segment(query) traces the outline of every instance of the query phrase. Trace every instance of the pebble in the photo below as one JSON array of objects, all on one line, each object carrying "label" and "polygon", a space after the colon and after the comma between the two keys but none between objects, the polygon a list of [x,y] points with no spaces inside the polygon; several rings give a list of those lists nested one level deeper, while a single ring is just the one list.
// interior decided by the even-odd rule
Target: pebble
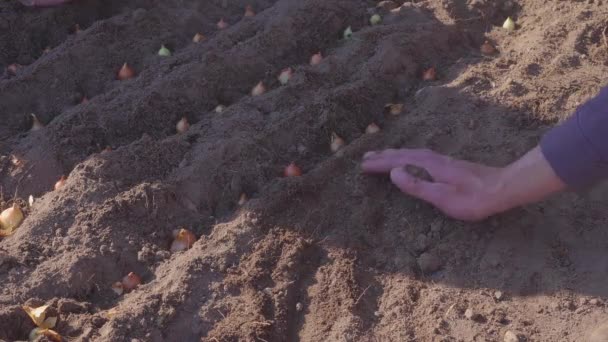
[{"label": "pebble", "polygon": [[299,301],[296,305],[296,310],[297,312],[301,312],[303,310],[303,306]]},{"label": "pebble", "polygon": [[504,336],[503,342],[518,342],[520,341],[518,336],[513,332],[511,331],[507,331]]},{"label": "pebble", "polygon": [[428,274],[436,271],[440,269],[442,265],[438,257],[431,253],[425,252],[420,255],[417,260],[418,265],[424,274]]}]

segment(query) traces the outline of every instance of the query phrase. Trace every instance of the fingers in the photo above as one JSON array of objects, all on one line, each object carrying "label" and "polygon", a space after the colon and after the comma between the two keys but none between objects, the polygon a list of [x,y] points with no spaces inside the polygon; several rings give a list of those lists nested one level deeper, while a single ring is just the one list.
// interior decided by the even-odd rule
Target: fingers
[{"label": "fingers", "polygon": [[451,198],[454,189],[450,185],[443,183],[429,182],[415,177],[409,174],[403,167],[399,167],[390,171],[390,177],[392,182],[403,192],[428,202],[441,209],[442,205]]}]

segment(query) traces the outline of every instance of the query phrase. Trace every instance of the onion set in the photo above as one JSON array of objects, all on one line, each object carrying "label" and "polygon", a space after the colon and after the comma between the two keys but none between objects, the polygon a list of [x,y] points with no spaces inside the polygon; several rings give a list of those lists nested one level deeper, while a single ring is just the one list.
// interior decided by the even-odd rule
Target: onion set
[{"label": "onion set", "polygon": [[123,294],[124,290],[124,286],[123,286],[122,282],[114,282],[111,287],[114,292],[119,296]]},{"label": "onion set", "polygon": [[488,41],[487,40],[481,45],[480,50],[480,52],[484,55],[492,55],[496,53],[497,51],[495,47]]},{"label": "onion set", "polygon": [[370,24],[373,25],[377,25],[381,23],[382,22],[382,18],[379,14],[375,14],[371,16],[370,20]]},{"label": "onion set", "polygon": [[266,89],[262,81],[260,81],[251,91],[251,96],[259,96],[265,93],[266,91]]},{"label": "onion set", "polygon": [[331,151],[335,153],[336,152],[342,148],[345,145],[345,141],[339,136],[334,132],[332,132],[331,136],[331,140],[330,147]]},{"label": "onion set", "polygon": [[424,71],[422,77],[423,80],[426,81],[432,81],[436,80],[436,71],[435,67],[430,67],[430,68]]},{"label": "onion set", "polygon": [[64,187],[66,183],[66,177],[62,175],[59,180],[55,183],[54,188],[55,192],[56,191]]},{"label": "onion set", "polygon": [[14,63],[12,64],[11,64],[6,68],[7,72],[13,75],[16,75],[18,70],[18,69],[22,67],[20,64]]},{"label": "onion set", "polygon": [[227,22],[226,23],[222,17],[219,22],[218,20],[217,27],[217,28],[221,30],[225,29],[229,26]]},{"label": "onion set", "polygon": [[302,174],[302,172],[300,168],[293,162],[292,161],[284,170],[284,176],[287,177],[294,177],[301,176]]},{"label": "onion set", "polygon": [[196,241],[196,236],[190,231],[186,229],[181,228],[173,231],[173,235],[174,239],[170,247],[170,251],[173,253],[182,251],[190,249]]},{"label": "onion set", "polygon": [[161,47],[158,52],[158,55],[162,57],[167,57],[171,56],[172,53],[171,52],[168,48],[163,45],[161,45]]},{"label": "onion set", "polygon": [[135,71],[125,62],[119,71],[117,75],[117,79],[120,80],[126,80],[131,79],[136,76],[135,75]]},{"label": "onion set", "polygon": [[516,27],[515,21],[510,17],[508,17],[503,24],[503,28],[509,31],[514,31]]},{"label": "onion set", "polygon": [[196,33],[192,39],[193,44],[194,43],[198,43],[204,40],[205,38],[205,36],[204,35],[200,33]]},{"label": "onion set", "polygon": [[239,206],[242,206],[247,202],[248,198],[246,194],[247,193],[242,193],[240,196],[238,203]]},{"label": "onion set", "polygon": [[185,132],[189,129],[190,125],[190,124],[187,119],[188,118],[184,116],[178,121],[176,125],[176,129],[177,133],[181,133],[180,134]]},{"label": "onion set", "polygon": [[365,133],[368,134],[372,134],[377,133],[380,131],[380,127],[374,123],[372,121],[366,128]]},{"label": "onion set", "polygon": [[311,56],[310,61],[310,65],[312,66],[317,65],[321,63],[323,59],[321,52],[319,52]]},{"label": "onion set", "polygon": [[13,203],[13,205],[0,213],[0,237],[11,235],[20,225],[24,219],[24,215],[21,209],[17,203]]},{"label": "onion set", "polygon": [[223,112],[226,108],[226,106],[219,104],[221,105],[217,105],[214,110],[218,114]]},{"label": "onion set", "polygon": [[252,17],[256,14],[251,5],[247,5],[245,11],[244,17]]},{"label": "onion set", "polygon": [[293,71],[292,68],[289,67],[282,70],[278,77],[279,82],[283,85],[286,85],[289,81],[293,75]]},{"label": "onion set", "polygon": [[394,103],[389,103],[385,105],[385,109],[388,109],[388,112],[392,115],[398,115],[402,113],[404,108],[404,104],[400,103],[392,104]]},{"label": "onion set", "polygon": [[350,25],[344,30],[343,34],[343,38],[347,40],[352,38],[353,32]]},{"label": "onion set", "polygon": [[141,283],[141,279],[138,275],[133,272],[129,272],[126,276],[123,277],[122,282],[123,289],[128,292],[134,289],[140,285]]},{"label": "onion set", "polygon": [[43,128],[44,128],[44,124],[39,120],[35,114],[31,113],[30,115],[32,118],[32,126],[30,129],[30,131],[37,131]]}]

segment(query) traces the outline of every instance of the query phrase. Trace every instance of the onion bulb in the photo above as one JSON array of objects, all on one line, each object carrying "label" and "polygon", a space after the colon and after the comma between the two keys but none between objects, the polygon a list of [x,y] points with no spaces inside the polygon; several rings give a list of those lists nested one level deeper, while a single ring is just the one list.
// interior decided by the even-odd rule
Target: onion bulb
[{"label": "onion bulb", "polygon": [[80,104],[86,104],[90,101],[89,100],[86,96],[82,96],[84,97],[82,98]]},{"label": "onion bulb", "polygon": [[194,43],[198,43],[204,40],[205,38],[205,36],[204,35],[200,33],[196,33],[193,38],[192,41]]},{"label": "onion bulb", "polygon": [[13,63],[6,67],[7,72],[11,74],[16,75],[17,72],[20,67],[23,67],[19,64]]},{"label": "onion bulb", "polygon": [[170,250],[172,252],[177,252],[186,250],[192,247],[196,240],[196,236],[190,231],[186,229],[181,228],[173,232],[174,239],[171,245]]},{"label": "onion bulb", "polygon": [[258,96],[264,94],[266,91],[266,89],[262,81],[260,81],[251,91],[251,96]]},{"label": "onion bulb", "polygon": [[242,206],[247,202],[248,198],[246,194],[247,193],[242,193],[240,196],[238,203],[239,206]]},{"label": "onion bulb", "polygon": [[389,109],[388,110],[391,115],[397,115],[401,114],[404,108],[404,105],[400,103],[395,104],[391,103],[389,103],[385,105],[385,109]]},{"label": "onion bulb", "polygon": [[339,136],[334,132],[332,132],[331,137],[331,143],[330,145],[331,151],[335,153],[336,152],[342,148],[345,144],[345,141]]},{"label": "onion bulb", "polygon": [[293,162],[292,161],[284,170],[284,176],[287,177],[294,177],[301,176],[302,174],[302,172],[300,168]]},{"label": "onion bulb", "polygon": [[112,147],[111,146],[107,146],[100,152],[103,154],[108,153],[112,151]]},{"label": "onion bulb", "polygon": [[486,41],[481,45],[480,50],[483,55],[492,55],[496,53],[497,51],[495,47],[488,41]]},{"label": "onion bulb", "polygon": [[282,70],[278,77],[279,82],[283,85],[287,84],[293,75],[293,71],[292,68],[289,67]]},{"label": "onion bulb", "polygon": [[379,14],[375,14],[371,16],[370,20],[370,24],[373,25],[377,25],[381,23],[382,19],[382,18]]},{"label": "onion bulb", "polygon": [[141,279],[138,275],[133,272],[130,272],[129,274],[122,278],[122,284],[125,291],[130,291],[134,289],[141,284]]},{"label": "onion bulb", "polygon": [[220,104],[221,105],[217,105],[214,110],[218,114],[223,112],[226,108],[225,106]]},{"label": "onion bulb", "polygon": [[436,80],[436,71],[435,67],[430,67],[430,68],[424,71],[422,77],[423,80],[426,81],[431,81]]},{"label": "onion bulb", "polygon": [[247,5],[246,8],[244,16],[247,17],[252,17],[256,14],[251,5]]},{"label": "onion bulb", "polygon": [[43,128],[44,128],[44,124],[42,124],[35,114],[34,115],[33,113],[29,115],[32,117],[32,126],[30,130],[31,131],[37,131]]},{"label": "onion bulb", "polygon": [[348,39],[352,38],[353,32],[350,25],[344,31],[343,35],[344,39]]},{"label": "onion bulb", "polygon": [[33,195],[30,195],[28,199],[28,203],[30,208],[33,207],[34,202],[34,198]]},{"label": "onion bulb", "polygon": [[317,65],[321,63],[323,59],[321,52],[318,52],[318,53],[311,56],[310,63],[311,66]]},{"label": "onion bulb", "polygon": [[22,222],[24,218],[24,215],[21,209],[17,203],[13,203],[13,205],[0,213],[0,229],[11,232],[17,228]]},{"label": "onion bulb", "polygon": [[119,71],[117,75],[117,79],[120,80],[127,80],[132,78],[135,77],[135,71],[125,62]]},{"label": "onion bulb", "polygon": [[111,287],[114,292],[118,295],[122,295],[124,291],[124,287],[122,282],[114,282]]},{"label": "onion bulb", "polygon": [[187,131],[189,129],[190,125],[187,119],[188,118],[184,116],[178,121],[176,125],[176,129],[177,133],[183,133]]},{"label": "onion bulb", "polygon": [[167,57],[171,56],[171,51],[163,45],[161,45],[161,47],[158,52],[158,55],[162,57]]},{"label": "onion bulb", "polygon": [[366,128],[365,133],[368,134],[372,134],[376,133],[380,131],[380,127],[374,123],[372,121]]},{"label": "onion bulb", "polygon": [[229,26],[227,22],[226,23],[222,17],[219,22],[218,20],[217,27],[217,28],[221,30],[225,29]]},{"label": "onion bulb", "polygon": [[54,186],[54,190],[56,191],[60,189],[65,186],[66,181],[66,177],[65,176],[61,176],[61,178],[56,182]]},{"label": "onion bulb", "polygon": [[43,54],[46,54],[50,52],[51,50],[52,49],[48,46],[43,50]]},{"label": "onion bulb", "polygon": [[509,17],[508,17],[503,24],[503,28],[509,31],[511,31],[515,30],[516,26],[515,21]]}]

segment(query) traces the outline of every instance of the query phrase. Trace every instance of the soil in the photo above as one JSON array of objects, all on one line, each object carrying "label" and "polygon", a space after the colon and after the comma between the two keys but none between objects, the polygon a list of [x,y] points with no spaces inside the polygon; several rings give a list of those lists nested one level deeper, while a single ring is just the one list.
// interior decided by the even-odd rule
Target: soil
[{"label": "soil", "polygon": [[[540,1],[438,0],[399,2],[397,10],[377,9],[374,1],[344,0],[80,0],[61,7],[31,9],[11,0],[0,2],[0,71],[15,63],[21,66],[0,76],[0,180],[4,209],[17,199],[27,214],[18,231],[0,242],[0,340],[26,340],[33,324],[20,306],[49,304],[59,318],[55,331],[72,341],[503,341],[505,335],[524,341],[584,341],[593,329],[608,319],[606,273],[608,269],[607,186],[597,186],[582,194],[569,193],[477,223],[464,223],[446,218],[430,206],[399,192],[386,178],[361,175],[359,164],[363,152],[390,147],[425,147],[453,156],[502,166],[534,146],[545,131],[565,118],[603,86],[608,73],[607,4],[604,0],[572,1]],[[182,226],[194,232],[198,239],[191,250],[169,253],[173,230]],[[144,284],[127,294],[115,295],[110,286],[131,271],[141,275]],[[138,75],[127,81],[116,80],[116,72],[126,61]],[[284,178],[282,169],[292,161],[302,168],[303,177]],[[332,131],[348,143],[337,155],[329,150]],[[383,112],[386,103],[405,103],[405,111],[395,116]],[[175,134],[175,124],[185,115],[192,125],[186,133]],[[276,76],[290,66],[295,76],[283,87]],[[421,74],[430,66],[437,69],[436,81],[422,81]],[[513,33],[500,28],[508,15],[519,25]],[[487,40],[499,50],[488,57],[478,49]],[[248,93],[261,80],[269,91],[258,97]],[[34,112],[47,127],[29,133]],[[310,56],[320,51],[325,58],[320,65],[309,66]],[[169,58],[156,55],[162,43],[174,53]],[[375,134],[363,134],[372,121],[383,129]],[[369,17],[380,12],[383,24],[369,26]],[[53,192],[54,183],[65,174],[67,185]],[[242,17],[247,3],[258,13],[252,17]],[[231,25],[222,31],[215,27],[221,17]],[[201,43],[191,43],[197,31],[207,36]],[[343,40],[343,31],[351,25],[354,35]],[[249,199],[243,206],[237,205],[243,192]],[[218,104],[228,107],[220,114],[213,110]]]}]

